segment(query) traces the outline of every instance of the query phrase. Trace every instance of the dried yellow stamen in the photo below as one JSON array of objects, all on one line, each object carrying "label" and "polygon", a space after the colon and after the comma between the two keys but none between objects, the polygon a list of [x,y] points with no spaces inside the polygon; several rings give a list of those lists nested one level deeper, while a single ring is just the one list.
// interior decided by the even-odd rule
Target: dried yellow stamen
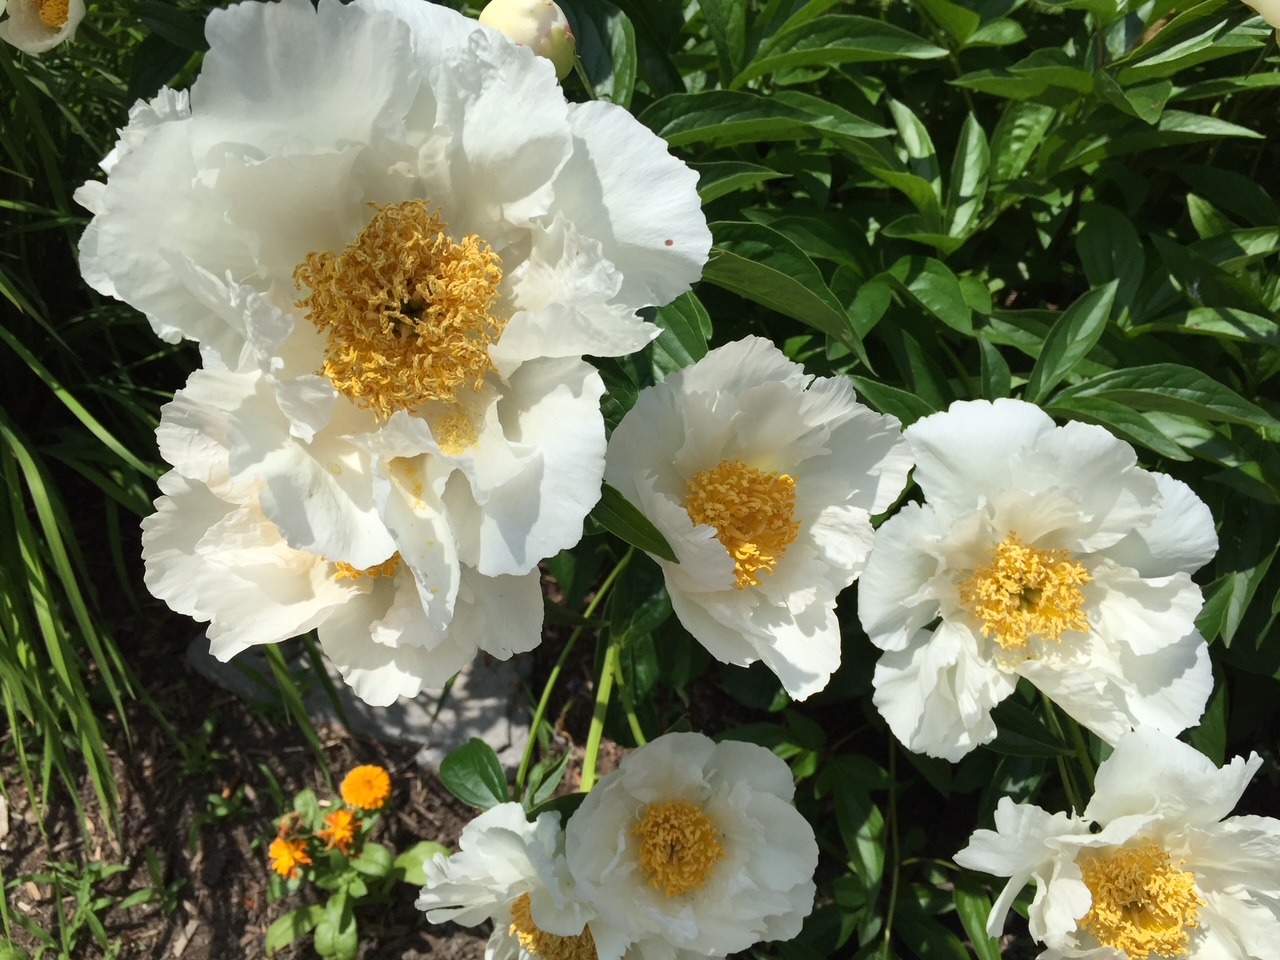
[{"label": "dried yellow stamen", "polygon": [[38,15],[43,25],[51,29],[59,29],[65,25],[69,17],[69,0],[37,0]]},{"label": "dried yellow stamen", "polygon": [[311,252],[293,274],[297,285],[310,287],[312,293],[298,302],[318,329],[328,335],[323,372],[340,392],[384,420],[398,410],[412,408],[430,400],[455,401],[460,390],[477,390],[492,367],[488,347],[498,339],[506,322],[490,314],[501,278],[500,260],[479,237],[470,233],[455,243],[446,233],[446,224],[419,199],[378,207],[372,220],[340,254]]},{"label": "dried yellow stamen", "polygon": [[589,926],[584,926],[582,933],[574,936],[561,936],[546,932],[537,927],[532,918],[530,896],[525,892],[512,905],[512,922],[509,929],[510,934],[516,936],[524,950],[545,960],[597,960],[597,951]]},{"label": "dried yellow stamen", "polygon": [[350,579],[389,577],[394,576],[398,569],[401,562],[401,555],[397,552],[384,561],[364,569],[357,568],[347,563],[340,561],[334,561],[335,571],[333,575],[335,580]]},{"label": "dried yellow stamen", "polygon": [[1085,568],[1062,549],[1043,550],[1027,545],[1012,533],[992,551],[991,560],[959,585],[960,600],[982,623],[983,637],[994,637],[1004,650],[1023,649],[1032,635],[1056,641],[1068,630],[1082,631],[1088,629],[1088,622],[1082,611],[1084,597],[1080,587],[1093,579]]},{"label": "dried yellow stamen", "polygon": [[703,888],[712,873],[715,865],[724,855],[724,849],[714,823],[704,811],[688,801],[649,804],[632,833],[641,840],[637,849],[640,865],[649,878],[649,886],[659,889],[669,898]]},{"label": "dried yellow stamen", "polygon": [[469,413],[459,405],[454,405],[440,415],[429,418],[432,433],[442,453],[448,456],[458,456],[478,440],[478,431]]},{"label": "dried yellow stamen", "polygon": [[1147,960],[1152,953],[1164,958],[1175,958],[1187,954],[1190,929],[1198,927],[1198,912],[1205,902],[1196,891],[1194,874],[1174,867],[1167,852],[1149,838],[1137,843],[1102,852],[1086,852],[1078,859],[1083,881],[1092,894],[1092,908],[1079,923],[1102,944],[1121,951],[1133,960]]},{"label": "dried yellow stamen", "polygon": [[716,529],[718,538],[735,560],[736,585],[739,589],[760,584],[759,571],[771,572],[798,534],[799,525],[794,519],[796,481],[786,474],[766,473],[737,460],[724,460],[711,469],[699,472],[689,481],[685,509],[695,525],[708,524]]}]

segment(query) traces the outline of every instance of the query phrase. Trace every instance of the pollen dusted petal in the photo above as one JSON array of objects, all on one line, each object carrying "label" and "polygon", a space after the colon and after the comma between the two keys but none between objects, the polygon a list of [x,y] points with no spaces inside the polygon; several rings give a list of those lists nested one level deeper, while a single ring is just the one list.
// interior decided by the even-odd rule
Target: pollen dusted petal
[{"label": "pollen dusted petal", "polygon": [[499,258],[473,233],[456,242],[446,234],[447,225],[420,200],[377,207],[373,219],[340,254],[311,252],[293,274],[296,283],[312,290],[299,304],[319,330],[328,335],[323,371],[338,391],[386,421],[396,410],[413,408],[432,399],[453,403],[461,390],[478,390],[493,366],[488,347],[499,338],[505,322],[490,313],[502,275]]}]

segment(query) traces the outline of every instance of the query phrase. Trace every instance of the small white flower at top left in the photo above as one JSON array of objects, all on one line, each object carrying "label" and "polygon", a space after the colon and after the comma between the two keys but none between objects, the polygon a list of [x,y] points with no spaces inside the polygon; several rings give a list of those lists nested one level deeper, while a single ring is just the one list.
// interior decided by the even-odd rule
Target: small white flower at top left
[{"label": "small white flower at top left", "polygon": [[7,11],[8,17],[0,22],[0,39],[30,54],[44,53],[72,37],[86,12],[84,0],[8,0],[8,4],[0,3],[0,13]]}]

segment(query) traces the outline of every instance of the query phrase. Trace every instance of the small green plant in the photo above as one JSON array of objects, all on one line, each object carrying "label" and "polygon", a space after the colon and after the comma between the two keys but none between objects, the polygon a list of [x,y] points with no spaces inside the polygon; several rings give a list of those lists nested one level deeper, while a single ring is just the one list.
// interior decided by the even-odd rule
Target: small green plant
[{"label": "small green plant", "polygon": [[273,901],[310,883],[331,892],[327,901],[293,910],[273,922],[265,936],[268,956],[313,931],[316,952],[325,959],[350,960],[356,956],[359,940],[355,910],[358,905],[386,902],[397,881],[420,887],[425,882],[424,861],[447,850],[438,843],[422,841],[395,857],[387,847],[368,839],[390,798],[390,777],[383,768],[367,764],[351,770],[340,786],[341,799],[321,802],[313,790],[303,790],[295,796],[292,809],[277,820],[277,834],[268,847],[273,871],[268,892]]},{"label": "small green plant", "polygon": [[39,927],[30,919],[15,913],[12,918],[39,942],[35,956],[39,960],[51,951],[60,960],[67,960],[84,955],[88,937],[97,945],[106,960],[119,956],[123,944],[110,938],[102,921],[102,915],[122,902],[118,896],[99,892],[96,888],[109,878],[128,870],[125,865],[91,861],[83,865],[67,861],[51,862],[43,872],[18,877],[7,884],[8,890],[29,882],[51,886],[51,896],[56,904],[57,936]]}]

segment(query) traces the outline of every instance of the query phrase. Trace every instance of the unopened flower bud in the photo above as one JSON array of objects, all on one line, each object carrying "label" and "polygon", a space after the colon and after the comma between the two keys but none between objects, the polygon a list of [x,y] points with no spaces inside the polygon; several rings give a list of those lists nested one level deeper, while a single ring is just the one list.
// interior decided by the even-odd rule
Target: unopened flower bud
[{"label": "unopened flower bud", "polygon": [[517,43],[529,47],[537,54],[550,60],[555,67],[558,79],[563,79],[572,69],[576,48],[576,42],[564,13],[553,0],[491,0],[478,16],[480,22],[499,31]]}]

